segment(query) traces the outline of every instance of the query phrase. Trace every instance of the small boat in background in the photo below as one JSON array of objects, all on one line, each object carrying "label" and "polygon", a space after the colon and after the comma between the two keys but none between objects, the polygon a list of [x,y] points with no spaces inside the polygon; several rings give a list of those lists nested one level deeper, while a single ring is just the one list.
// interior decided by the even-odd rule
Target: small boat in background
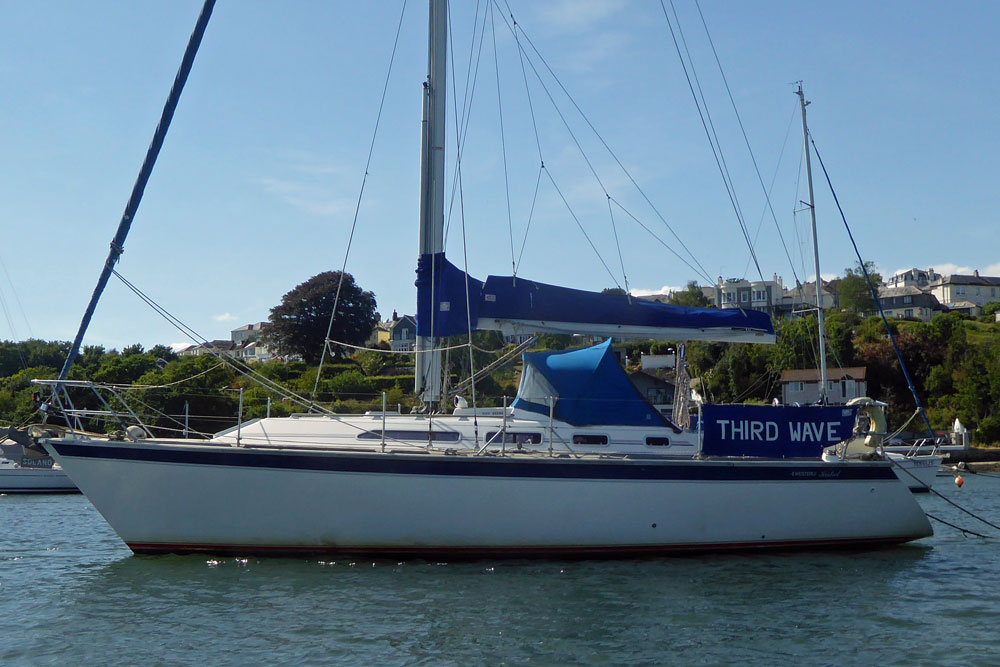
[{"label": "small boat in background", "polygon": [[55,463],[52,457],[31,448],[27,448],[19,442],[22,436],[27,437],[27,433],[18,431],[14,427],[0,430],[0,493],[79,493],[79,489],[69,478],[61,467]]}]

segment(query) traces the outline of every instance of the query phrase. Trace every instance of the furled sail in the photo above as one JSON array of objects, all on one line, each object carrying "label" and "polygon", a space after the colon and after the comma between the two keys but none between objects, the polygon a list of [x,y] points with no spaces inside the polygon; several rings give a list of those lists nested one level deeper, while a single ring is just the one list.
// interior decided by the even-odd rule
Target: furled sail
[{"label": "furled sail", "polygon": [[507,335],[537,333],[575,334],[614,337],[622,339],[701,340],[726,342],[774,343],[775,336],[769,315],[759,311],[736,309],[710,309],[676,306],[615,294],[606,294],[561,287],[513,277],[489,276],[485,283],[473,278],[447,260],[443,253],[421,255],[418,261],[416,286],[418,291],[417,332],[419,336],[443,337],[468,333],[470,321],[472,330],[497,330]]}]

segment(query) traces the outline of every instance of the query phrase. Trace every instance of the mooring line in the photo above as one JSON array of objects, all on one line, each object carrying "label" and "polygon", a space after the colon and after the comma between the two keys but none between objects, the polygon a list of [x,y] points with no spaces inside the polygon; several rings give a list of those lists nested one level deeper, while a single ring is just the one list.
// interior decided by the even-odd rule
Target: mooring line
[{"label": "mooring line", "polygon": [[965,534],[988,539],[988,536],[969,530],[948,522],[925,511],[926,516],[941,523],[951,527]]}]

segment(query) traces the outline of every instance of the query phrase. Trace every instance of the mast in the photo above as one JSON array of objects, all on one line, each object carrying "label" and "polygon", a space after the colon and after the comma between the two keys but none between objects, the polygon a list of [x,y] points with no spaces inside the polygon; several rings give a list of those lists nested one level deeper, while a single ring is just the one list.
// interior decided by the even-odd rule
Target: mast
[{"label": "mast", "polygon": [[823,307],[817,230],[809,145],[809,138],[806,117],[806,107],[809,103],[804,98],[801,81],[796,92],[800,99],[802,125],[809,199],[808,203],[810,212],[814,254],[816,282],[816,294],[820,374],[821,378],[819,400],[821,404],[827,404],[827,372],[825,342],[825,328]]},{"label": "mast", "polygon": [[[419,256],[443,254],[444,210],[446,83],[447,39],[447,0],[429,0],[428,76],[424,85],[421,160],[421,189],[419,235]],[[415,392],[420,395],[427,409],[442,398],[442,358],[437,339],[432,336],[417,336],[416,344]],[[434,310],[432,306],[431,313],[431,331],[434,331]],[[431,303],[436,303],[432,296]]]}]

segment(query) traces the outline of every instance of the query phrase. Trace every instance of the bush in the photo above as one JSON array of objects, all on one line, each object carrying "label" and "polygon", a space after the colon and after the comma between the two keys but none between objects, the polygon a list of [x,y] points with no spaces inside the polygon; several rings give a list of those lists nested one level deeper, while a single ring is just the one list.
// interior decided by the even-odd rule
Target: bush
[{"label": "bush", "polygon": [[982,419],[975,431],[975,441],[980,444],[991,444],[1000,442],[1000,417],[994,416],[990,416]]}]

